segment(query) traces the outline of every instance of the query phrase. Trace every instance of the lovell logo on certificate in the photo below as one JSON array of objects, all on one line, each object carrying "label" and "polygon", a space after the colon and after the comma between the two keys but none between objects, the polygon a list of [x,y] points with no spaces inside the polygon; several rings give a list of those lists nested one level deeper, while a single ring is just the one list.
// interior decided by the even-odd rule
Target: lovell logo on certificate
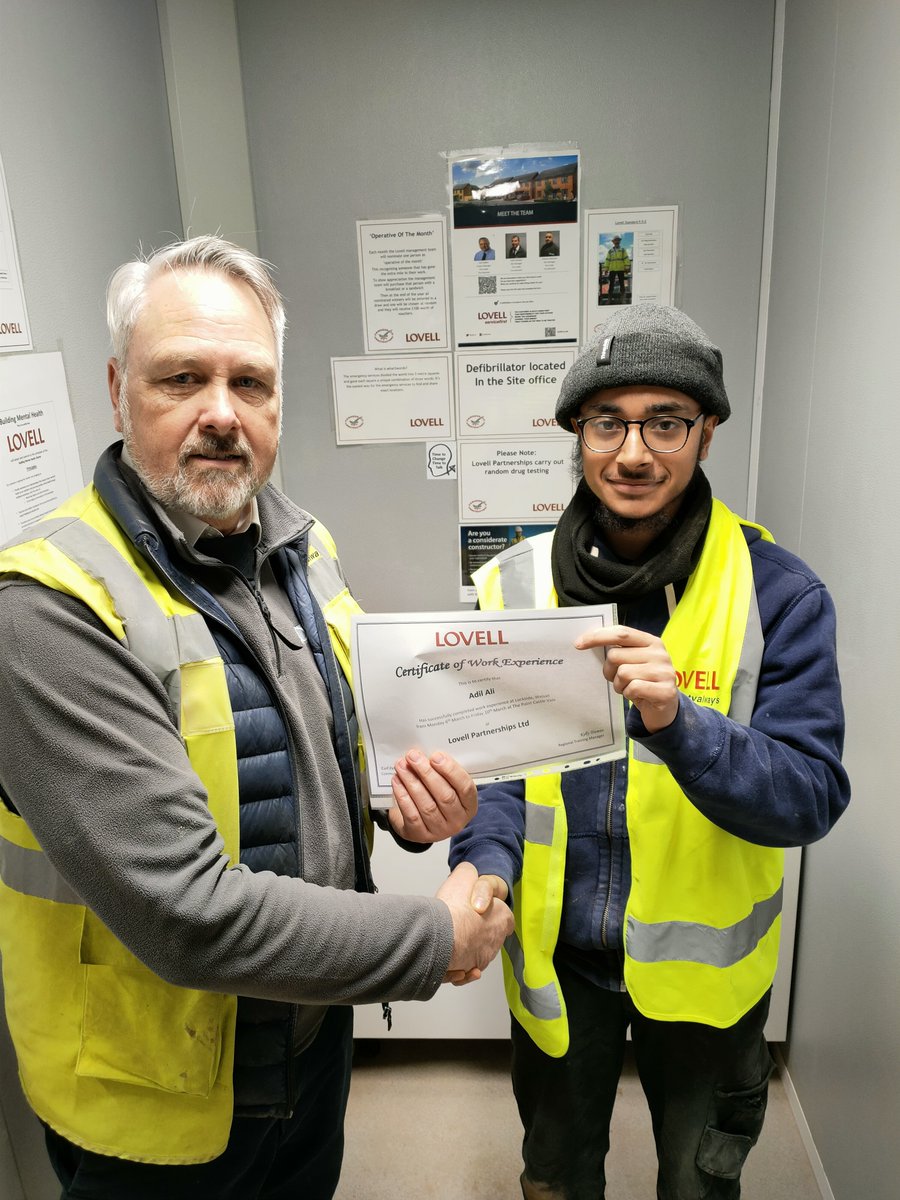
[{"label": "lovell logo on certificate", "polygon": [[602,649],[577,650],[573,644],[580,634],[617,622],[613,604],[577,608],[404,614],[366,614],[353,617],[351,654],[355,697],[366,756],[369,791],[374,806],[389,804],[394,762],[411,748],[450,753],[480,783],[573,769],[625,756],[624,704],[602,673]]}]

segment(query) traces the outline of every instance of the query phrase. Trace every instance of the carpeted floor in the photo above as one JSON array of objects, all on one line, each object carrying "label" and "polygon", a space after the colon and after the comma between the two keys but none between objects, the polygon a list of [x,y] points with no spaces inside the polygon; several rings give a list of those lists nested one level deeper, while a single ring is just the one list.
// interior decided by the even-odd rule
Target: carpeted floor
[{"label": "carpeted floor", "polygon": [[[358,1042],[347,1122],[344,1169],[336,1200],[518,1200],[520,1128],[508,1076],[508,1047],[505,1042],[479,1041],[386,1040]],[[742,1200],[822,1200],[777,1071],[771,1081],[767,1120],[760,1142],[750,1155],[743,1176]],[[649,1117],[634,1067],[627,1062],[612,1129],[612,1147],[607,1167],[607,1200],[654,1200],[656,1166]]]}]

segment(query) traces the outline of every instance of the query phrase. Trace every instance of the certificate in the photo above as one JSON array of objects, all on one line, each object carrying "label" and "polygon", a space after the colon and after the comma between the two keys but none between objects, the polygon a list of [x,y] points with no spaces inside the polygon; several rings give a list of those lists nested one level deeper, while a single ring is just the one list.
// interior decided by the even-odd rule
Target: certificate
[{"label": "certificate", "polygon": [[480,783],[570,770],[625,756],[624,703],[602,674],[602,649],[575,650],[573,643],[581,633],[617,622],[614,605],[559,609],[361,615],[353,618],[352,661],[355,700],[364,742],[370,795],[374,798],[390,796],[394,762],[412,747],[447,751]]}]

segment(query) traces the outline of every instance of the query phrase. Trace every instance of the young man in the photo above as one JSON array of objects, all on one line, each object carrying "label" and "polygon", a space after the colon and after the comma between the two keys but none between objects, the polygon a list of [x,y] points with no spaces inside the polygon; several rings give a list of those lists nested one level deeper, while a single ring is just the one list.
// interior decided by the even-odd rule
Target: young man
[{"label": "young man", "polygon": [[730,415],[719,351],[692,321],[676,309],[649,304],[618,310],[563,380],[556,420],[579,438],[583,477],[555,532],[509,548],[474,574],[483,609],[616,603],[619,625],[582,637],[580,647],[605,650],[604,674],[627,702],[628,759],[554,776],[482,788],[478,815],[452,842],[451,863],[476,865],[475,907],[510,898],[517,930],[506,946],[504,966],[512,1023],[514,1089],[525,1130],[522,1193],[529,1200],[595,1200],[605,1194],[604,1161],[628,1026],[651,1114],[659,1162],[658,1195],[664,1200],[735,1200],[744,1159],[762,1127],[771,1064],[763,1033],[777,957],[784,847],[810,843],[826,833],[849,801],[848,781],[840,763],[843,729],[832,601],[810,568],[712,497],[700,463],[707,457],[716,427]]},{"label": "young man", "polygon": [[[340,1172],[354,1002],[430,998],[442,981],[465,982],[493,957],[513,923],[503,904],[484,921],[467,903],[476,872],[449,879],[435,898],[374,895],[357,773],[357,738],[347,674],[350,619],[355,609],[327,530],[268,484],[280,434],[283,304],[261,259],[218,238],[196,238],[121,267],[111,281],[107,309],[114,352],[107,371],[115,425],[124,438],[100,456],[93,483],[0,552],[0,692],[10,736],[0,740],[0,929],[7,1014],[26,1097],[46,1128],[47,1145],[66,1197],[142,1200],[331,1198]],[[399,761],[391,828],[404,841],[431,842],[458,830],[475,807],[475,785],[450,757],[409,754]]]}]

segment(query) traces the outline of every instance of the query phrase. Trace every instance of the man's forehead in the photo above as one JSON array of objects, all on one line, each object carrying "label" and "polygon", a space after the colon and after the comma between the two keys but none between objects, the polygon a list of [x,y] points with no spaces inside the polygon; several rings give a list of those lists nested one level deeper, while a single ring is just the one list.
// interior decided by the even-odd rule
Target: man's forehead
[{"label": "man's forehead", "polygon": [[182,330],[187,334],[195,325],[232,330],[239,339],[245,334],[249,340],[274,344],[275,337],[268,317],[258,296],[247,283],[218,272],[191,270],[166,270],[148,282],[135,322],[134,333],[139,339],[142,334],[158,335]]},{"label": "man's forehead", "polygon": [[168,268],[151,277],[146,286],[141,312],[162,306],[215,304],[228,305],[238,302],[258,310],[265,319],[265,311],[257,295],[246,282],[219,271],[194,268],[172,269]]},{"label": "man's forehead", "polygon": [[639,413],[645,415],[666,412],[695,414],[700,407],[695,399],[677,390],[661,387],[632,386],[614,389],[603,389],[586,398],[582,403],[580,411],[583,416],[592,413],[609,413],[613,415],[622,415]]}]

